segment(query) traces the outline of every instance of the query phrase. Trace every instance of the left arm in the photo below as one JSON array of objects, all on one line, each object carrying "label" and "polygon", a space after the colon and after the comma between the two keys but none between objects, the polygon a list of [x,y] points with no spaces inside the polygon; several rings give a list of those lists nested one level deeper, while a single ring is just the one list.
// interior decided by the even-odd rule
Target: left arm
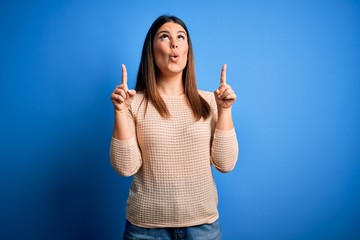
[{"label": "left arm", "polygon": [[217,109],[217,120],[212,144],[211,153],[212,164],[221,172],[228,172],[232,170],[235,166],[238,156],[238,144],[233,122],[232,117],[232,106],[236,99],[236,96],[234,92],[231,88],[226,82],[226,65],[224,65],[222,69],[220,80],[220,85],[218,89],[214,93],[216,101]]}]

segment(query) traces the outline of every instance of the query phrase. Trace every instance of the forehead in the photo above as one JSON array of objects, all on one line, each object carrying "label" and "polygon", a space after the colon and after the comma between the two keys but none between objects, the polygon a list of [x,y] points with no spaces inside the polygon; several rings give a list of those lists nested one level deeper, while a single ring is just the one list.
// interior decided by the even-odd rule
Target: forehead
[{"label": "forehead", "polygon": [[169,22],[165,23],[159,28],[157,32],[158,32],[158,33],[162,31],[175,32],[179,32],[181,31],[186,33],[185,29],[179,24],[172,22]]}]

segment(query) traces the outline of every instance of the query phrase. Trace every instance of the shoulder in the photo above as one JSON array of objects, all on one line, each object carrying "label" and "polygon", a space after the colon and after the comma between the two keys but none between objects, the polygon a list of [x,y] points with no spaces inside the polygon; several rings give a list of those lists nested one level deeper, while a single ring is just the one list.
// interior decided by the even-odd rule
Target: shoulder
[{"label": "shoulder", "polygon": [[140,91],[142,92],[136,92],[136,94],[133,100],[134,102],[141,101],[142,101],[142,98],[143,100],[145,96],[144,92]]},{"label": "shoulder", "polygon": [[131,106],[135,106],[138,105],[143,101],[144,97],[144,93],[142,92],[136,92],[136,94],[133,98],[131,104]]},{"label": "shoulder", "polygon": [[209,104],[209,105],[213,105],[215,103],[214,94],[213,92],[201,90],[198,89],[198,92],[200,96],[206,100]]},{"label": "shoulder", "polygon": [[145,99],[144,97],[145,97],[144,93],[142,92],[137,92],[132,101],[130,105],[131,112],[134,114],[135,113],[139,111],[141,106]]},{"label": "shoulder", "polygon": [[201,97],[210,105],[211,111],[211,115],[216,117],[217,115],[217,107],[215,97],[213,92],[201,90],[198,89],[198,92]]}]

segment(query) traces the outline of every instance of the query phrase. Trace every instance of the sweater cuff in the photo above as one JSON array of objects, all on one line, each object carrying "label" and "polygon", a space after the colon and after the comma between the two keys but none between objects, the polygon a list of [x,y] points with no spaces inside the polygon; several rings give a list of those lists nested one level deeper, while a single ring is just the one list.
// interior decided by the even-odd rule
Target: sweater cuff
[{"label": "sweater cuff", "polygon": [[135,144],[137,144],[136,140],[134,136],[133,135],[130,139],[124,140],[120,140],[113,137],[112,138],[112,143],[117,146],[120,147],[127,147],[131,146]]},{"label": "sweater cuff", "polygon": [[228,130],[223,130],[215,129],[214,136],[215,137],[230,137],[236,135],[235,128]]}]

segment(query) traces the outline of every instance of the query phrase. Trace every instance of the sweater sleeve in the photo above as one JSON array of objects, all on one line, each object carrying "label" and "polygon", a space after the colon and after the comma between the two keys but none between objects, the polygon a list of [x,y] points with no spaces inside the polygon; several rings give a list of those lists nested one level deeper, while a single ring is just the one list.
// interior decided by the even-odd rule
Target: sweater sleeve
[{"label": "sweater sleeve", "polygon": [[211,154],[211,161],[214,167],[221,172],[228,172],[234,169],[238,156],[238,143],[234,127],[232,130],[225,130],[227,131],[215,129],[212,143]]},{"label": "sweater sleeve", "polygon": [[213,96],[211,100],[212,115],[212,119],[211,123],[212,129],[211,154],[211,162],[214,167],[219,171],[224,173],[229,172],[234,169],[238,158],[238,154],[239,150],[238,147],[238,143],[236,133],[234,128],[230,130],[220,130],[216,129],[216,125],[218,117],[217,105]]},{"label": "sweater sleeve", "polygon": [[110,146],[110,161],[112,166],[120,175],[125,176],[131,176],[135,174],[140,168],[142,163],[141,153],[137,141],[135,127],[135,122],[132,114],[129,109],[129,118],[128,118],[133,134],[132,138],[125,140],[120,140],[112,138]]}]

